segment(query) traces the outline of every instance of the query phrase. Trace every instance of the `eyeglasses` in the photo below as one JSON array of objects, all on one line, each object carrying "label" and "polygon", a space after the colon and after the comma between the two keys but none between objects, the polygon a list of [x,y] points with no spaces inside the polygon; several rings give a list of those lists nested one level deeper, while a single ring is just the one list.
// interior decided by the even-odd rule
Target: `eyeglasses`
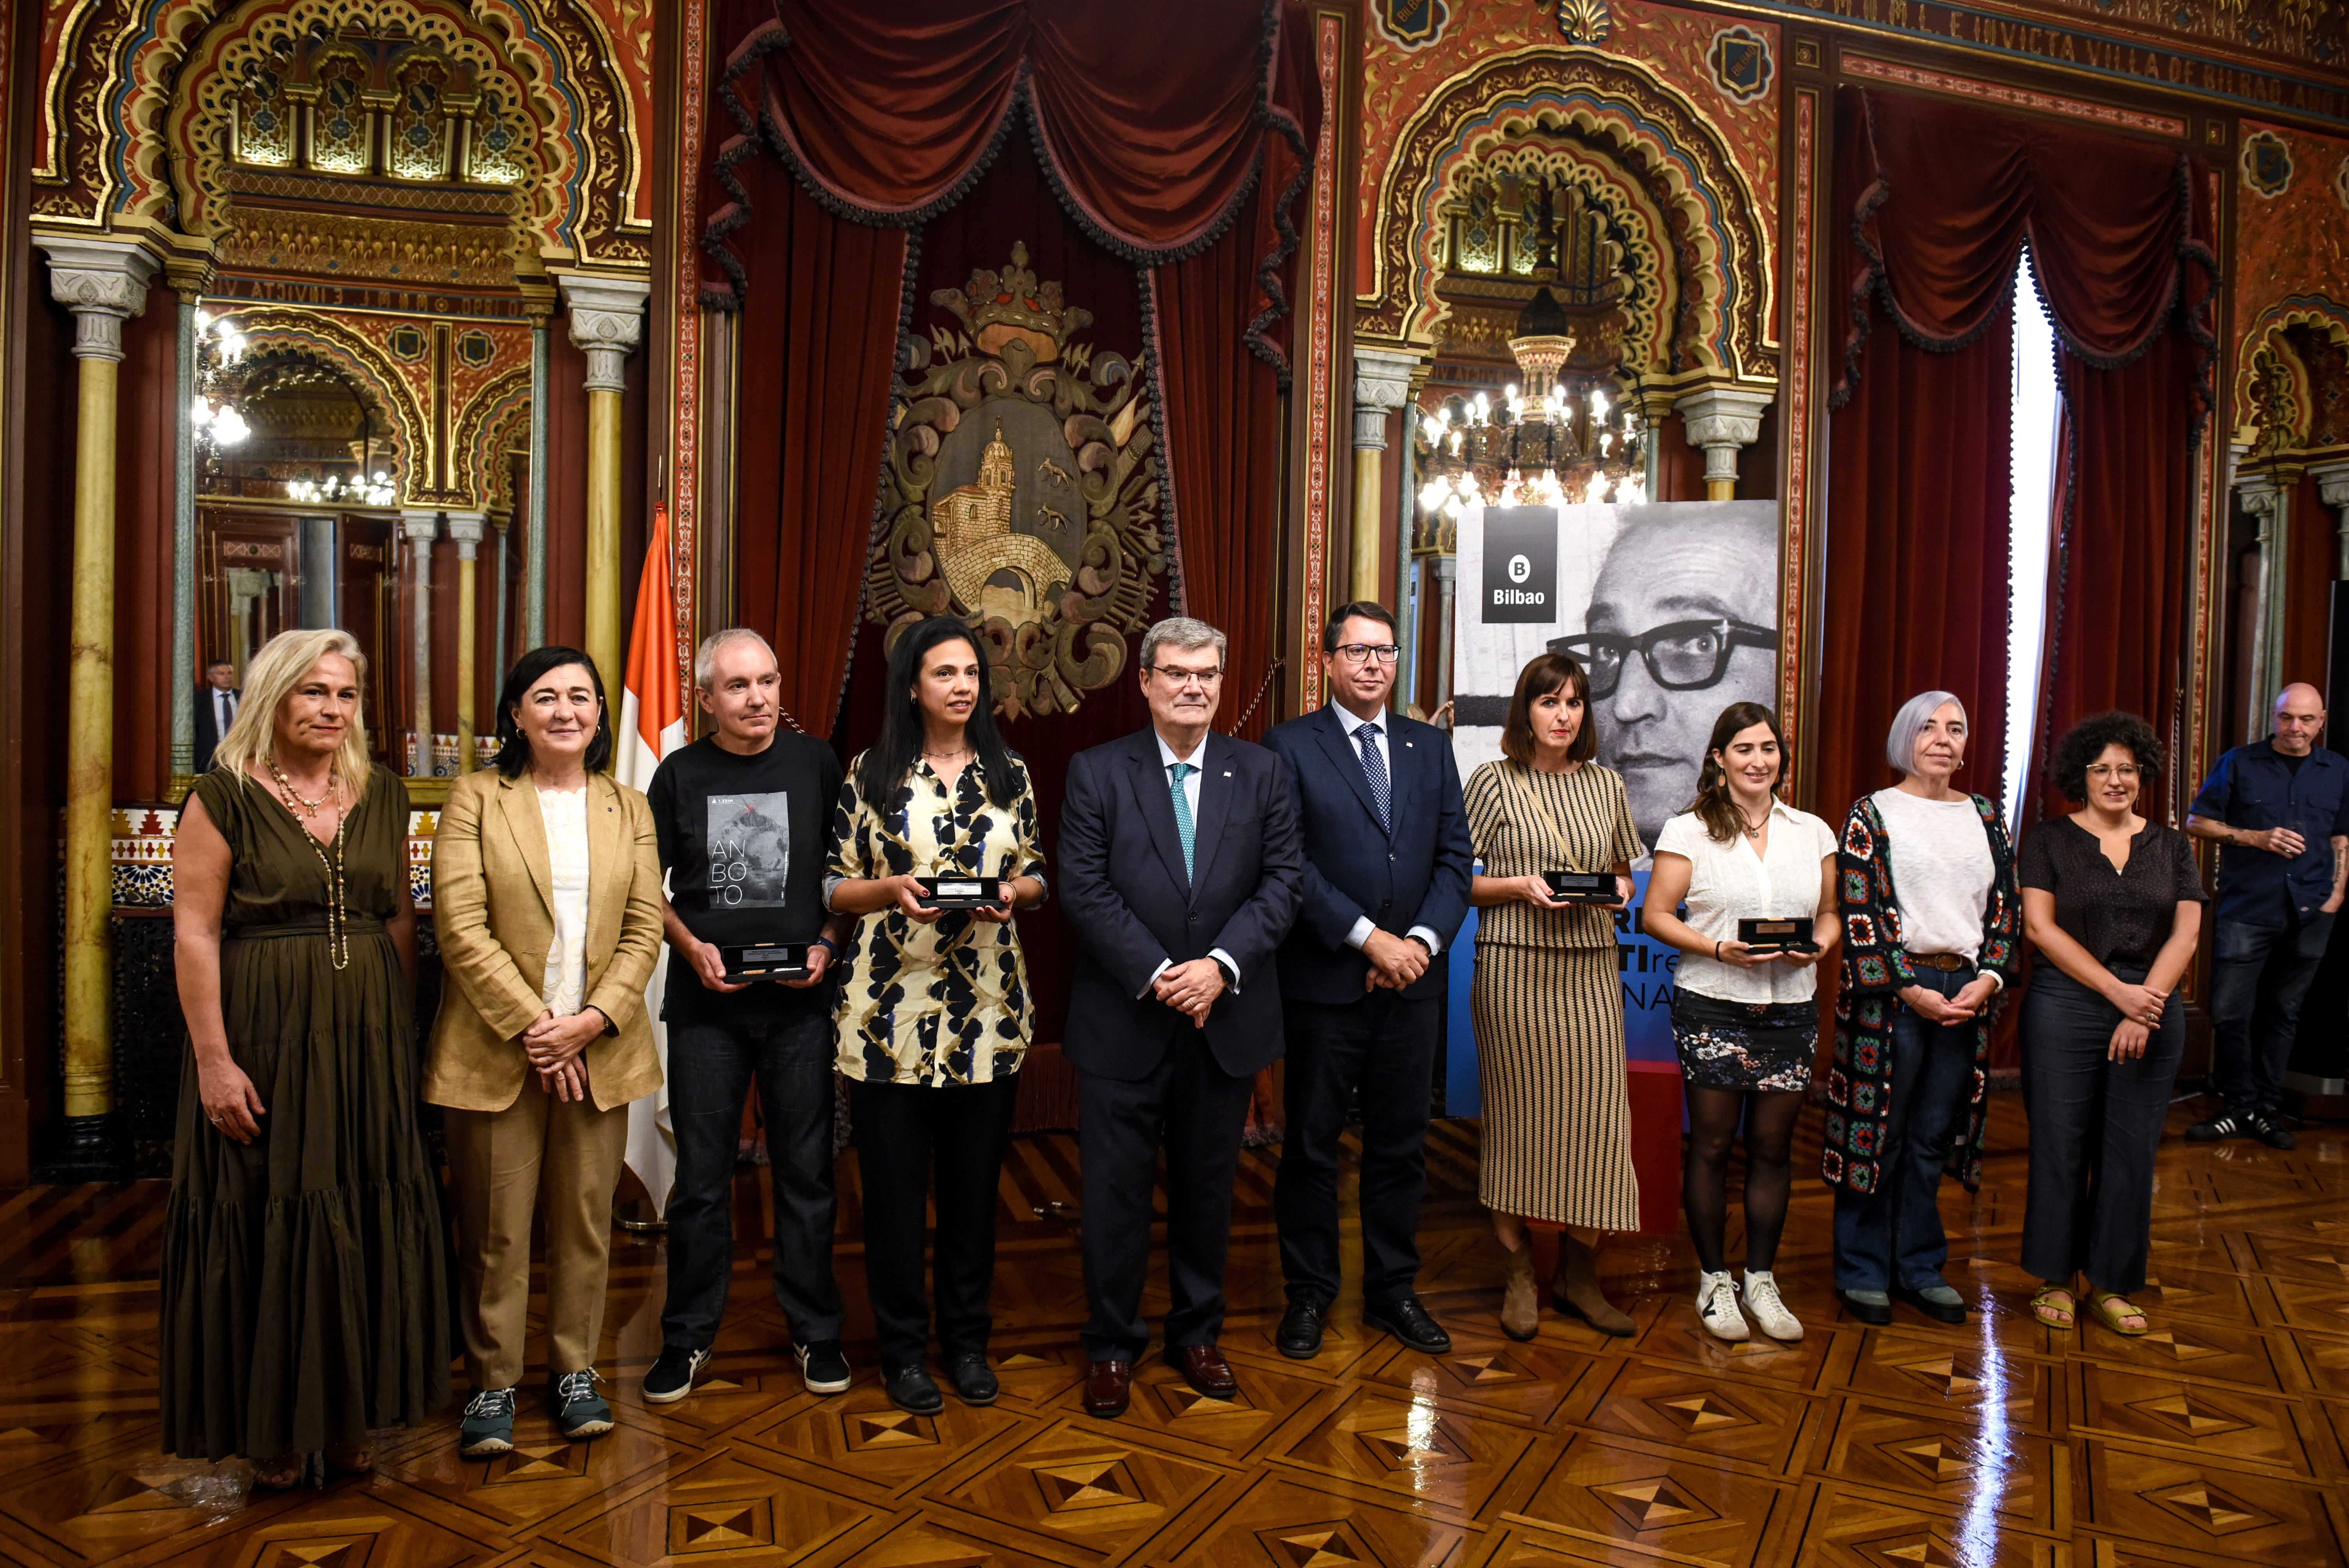
[{"label": "eyeglasses", "polygon": [[1144,666],[1170,685],[1179,688],[1195,686],[1204,690],[1218,683],[1224,673],[1220,668],[1200,671],[1186,671],[1155,665]]},{"label": "eyeglasses", "polygon": [[1401,650],[1397,645],[1372,645],[1354,643],[1337,645],[1334,651],[1348,662],[1357,665],[1364,665],[1374,659],[1381,664],[1393,664],[1397,659]]},{"label": "eyeglasses", "polygon": [[1619,684],[1627,657],[1636,650],[1657,686],[1671,691],[1711,688],[1722,680],[1733,650],[1741,646],[1776,649],[1776,630],[1723,620],[1682,622],[1655,628],[1634,637],[1603,633],[1551,640],[1547,645],[1551,651],[1569,655],[1584,665],[1593,700],[1611,696]]}]

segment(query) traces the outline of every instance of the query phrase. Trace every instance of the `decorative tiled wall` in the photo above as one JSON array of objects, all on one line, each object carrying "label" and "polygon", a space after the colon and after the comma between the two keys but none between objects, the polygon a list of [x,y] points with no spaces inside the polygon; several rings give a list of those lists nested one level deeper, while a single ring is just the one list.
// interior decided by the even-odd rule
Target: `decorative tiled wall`
[{"label": "decorative tiled wall", "polygon": [[[170,807],[125,807],[114,811],[112,851],[113,902],[118,910],[169,908],[173,902],[171,851],[180,812]],[[437,830],[437,811],[411,810],[407,847],[411,893],[419,909],[430,908],[430,861],[432,839]]]}]

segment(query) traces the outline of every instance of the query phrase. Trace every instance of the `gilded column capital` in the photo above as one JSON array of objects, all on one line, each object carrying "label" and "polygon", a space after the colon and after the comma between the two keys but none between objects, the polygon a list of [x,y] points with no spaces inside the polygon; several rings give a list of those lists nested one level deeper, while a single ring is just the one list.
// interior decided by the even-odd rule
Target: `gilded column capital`
[{"label": "gilded column capital", "polygon": [[1413,376],[1424,366],[1422,356],[1406,351],[1358,345],[1354,352],[1353,405],[1354,419],[1354,446],[1356,449],[1383,449],[1386,445],[1385,422],[1387,415],[1408,401]]},{"label": "gilded column capital", "polygon": [[487,526],[487,512],[472,511],[450,511],[445,513],[449,536],[458,543],[460,560],[471,561],[477,558],[478,547],[485,536]]},{"label": "gilded column capital", "polygon": [[568,309],[570,341],[586,354],[589,366],[585,383],[588,390],[624,391],[624,359],[641,341],[645,311],[651,289],[650,279],[564,273],[556,279]]},{"label": "gilded column capital", "polygon": [[47,257],[53,298],[72,310],[78,330],[73,352],[78,358],[122,359],[121,323],[143,310],[149,284],[159,269],[151,253],[139,242],[115,239],[37,233],[31,237]]}]

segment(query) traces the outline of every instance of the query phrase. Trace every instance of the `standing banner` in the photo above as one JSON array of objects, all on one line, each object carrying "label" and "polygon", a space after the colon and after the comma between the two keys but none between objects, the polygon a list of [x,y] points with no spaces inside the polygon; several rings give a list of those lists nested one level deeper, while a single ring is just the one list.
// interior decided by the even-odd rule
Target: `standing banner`
[{"label": "standing banner", "polygon": [[[682,696],[671,634],[670,535],[666,507],[657,508],[637,593],[618,722],[615,730],[614,776],[619,782],[642,791],[647,789],[661,760],[687,743]],[[676,1146],[669,1109],[666,1028],[661,1015],[670,951],[663,942],[646,991],[646,1006],[664,1079],[660,1088],[630,1103],[625,1163],[644,1183],[655,1217],[662,1215],[675,1179]]]},{"label": "standing banner", "polygon": [[[1478,765],[1499,758],[1502,727],[1519,672],[1535,658],[1552,650],[1574,655],[1589,675],[1599,763],[1621,774],[1642,844],[1652,845],[1664,821],[1691,804],[1710,732],[1723,708],[1741,701],[1774,704],[1777,688],[1778,517],[1775,500],[1470,509],[1459,517],[1454,661],[1454,751],[1464,780]],[[1647,861],[1634,865],[1634,906],[1615,916],[1642,1230],[1677,1229],[1682,1104],[1670,1016],[1678,952],[1643,934],[1638,905],[1646,890]],[[1452,948],[1450,1039],[1470,1041],[1475,911]],[[1446,1109],[1472,1115],[1481,1107],[1473,1053],[1454,1051],[1447,1064]]]}]

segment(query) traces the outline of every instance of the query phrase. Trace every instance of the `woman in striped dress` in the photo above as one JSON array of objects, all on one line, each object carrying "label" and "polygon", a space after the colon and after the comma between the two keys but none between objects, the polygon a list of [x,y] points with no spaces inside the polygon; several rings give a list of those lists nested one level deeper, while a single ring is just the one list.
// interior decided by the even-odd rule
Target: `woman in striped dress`
[{"label": "woman in striped dress", "polygon": [[1481,1192],[1507,1259],[1501,1326],[1517,1340],[1534,1336],[1537,1312],[1529,1220],[1562,1226],[1551,1303],[1613,1336],[1633,1333],[1633,1321],[1605,1300],[1597,1282],[1594,1249],[1601,1232],[1636,1229],[1639,1194],[1631,1162],[1622,1005],[1611,909],[1555,901],[1541,872],[1557,871],[1612,872],[1619,908],[1631,898],[1630,862],[1644,853],[1619,775],[1596,763],[1586,671],[1569,655],[1546,652],[1521,671],[1504,726],[1501,759],[1477,768],[1463,793],[1482,872],[1474,879],[1471,902],[1480,909],[1472,1010],[1484,1096]]}]

